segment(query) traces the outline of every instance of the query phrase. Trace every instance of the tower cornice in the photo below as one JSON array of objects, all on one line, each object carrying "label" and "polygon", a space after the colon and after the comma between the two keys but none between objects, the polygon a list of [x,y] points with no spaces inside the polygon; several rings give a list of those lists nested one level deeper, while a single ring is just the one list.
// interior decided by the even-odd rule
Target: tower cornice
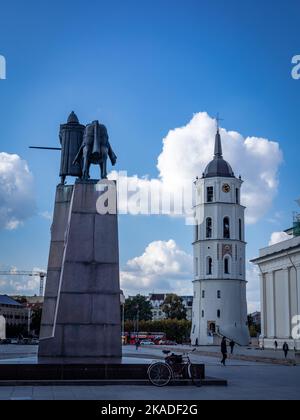
[{"label": "tower cornice", "polygon": [[192,281],[193,283],[202,282],[213,282],[211,281],[220,282],[231,282],[229,281],[236,282],[247,283],[249,282],[245,279],[237,278],[222,278],[224,279],[218,278],[198,278],[200,279],[195,279]]},{"label": "tower cornice", "polygon": [[194,205],[193,208],[197,208],[201,206],[208,205],[210,205],[209,206],[222,204],[227,205],[235,205],[237,207],[241,208],[245,210],[246,208],[246,207],[240,204],[230,202],[217,201],[213,202],[205,202]]},{"label": "tower cornice", "polygon": [[226,243],[231,242],[237,242],[241,244],[247,245],[247,242],[239,240],[240,239],[232,239],[214,238],[208,238],[204,239],[200,239],[196,241],[192,242],[192,245],[199,243],[215,242],[216,241]]}]

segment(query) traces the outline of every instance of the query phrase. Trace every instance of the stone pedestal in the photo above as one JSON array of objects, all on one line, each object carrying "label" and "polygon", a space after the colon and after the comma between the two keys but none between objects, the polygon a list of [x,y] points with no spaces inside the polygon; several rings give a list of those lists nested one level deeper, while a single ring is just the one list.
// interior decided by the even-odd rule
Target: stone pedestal
[{"label": "stone pedestal", "polygon": [[39,348],[39,358],[45,358],[73,362],[94,362],[114,361],[119,362],[121,357],[121,328],[120,305],[118,232],[117,214],[98,215],[96,206],[98,198],[106,192],[98,190],[100,185],[114,191],[116,201],[116,186],[114,182],[105,180],[98,183],[92,181],[85,183],[78,182],[73,186],[57,186],[54,216],[52,228],[50,252]]}]

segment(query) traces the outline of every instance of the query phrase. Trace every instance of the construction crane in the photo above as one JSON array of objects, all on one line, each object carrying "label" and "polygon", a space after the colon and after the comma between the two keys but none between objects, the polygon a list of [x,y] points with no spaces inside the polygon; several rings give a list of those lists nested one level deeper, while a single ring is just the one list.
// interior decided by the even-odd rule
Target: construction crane
[{"label": "construction crane", "polygon": [[0,275],[11,276],[19,276],[40,277],[40,286],[39,290],[40,296],[43,296],[44,294],[44,285],[46,276],[46,272],[42,271],[18,271],[13,270],[9,271],[0,271]]}]

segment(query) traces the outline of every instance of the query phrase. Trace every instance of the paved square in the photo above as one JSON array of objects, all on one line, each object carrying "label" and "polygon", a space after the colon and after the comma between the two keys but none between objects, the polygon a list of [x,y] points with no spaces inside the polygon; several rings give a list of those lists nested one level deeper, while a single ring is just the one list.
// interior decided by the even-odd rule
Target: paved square
[{"label": "paved square", "polygon": [[[197,400],[300,400],[300,366],[289,366],[228,359],[228,366],[224,368],[220,364],[218,358],[197,354],[192,356],[195,362],[204,362],[206,366],[207,376],[228,379],[229,387],[207,387],[197,388],[192,386],[180,387],[172,386],[165,388],[157,388],[150,386],[20,386],[0,387],[0,400],[125,400]],[[35,356],[37,348],[29,346],[0,346],[0,360],[18,357]],[[162,358],[161,348],[140,348],[137,353],[134,347],[128,346],[123,351],[126,357]]]}]

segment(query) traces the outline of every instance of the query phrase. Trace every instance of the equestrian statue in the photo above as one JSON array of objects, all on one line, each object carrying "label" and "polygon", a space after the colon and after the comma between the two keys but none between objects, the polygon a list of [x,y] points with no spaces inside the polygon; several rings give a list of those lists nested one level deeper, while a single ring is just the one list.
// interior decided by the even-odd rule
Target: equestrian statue
[{"label": "equestrian statue", "polygon": [[108,133],[106,127],[97,120],[86,126],[83,137],[83,142],[73,162],[73,166],[82,162],[82,175],[81,179],[86,182],[90,177],[90,167],[92,163],[100,166],[101,175],[101,179],[107,179],[107,161],[109,157],[113,167],[116,163],[117,157],[110,146]]}]

